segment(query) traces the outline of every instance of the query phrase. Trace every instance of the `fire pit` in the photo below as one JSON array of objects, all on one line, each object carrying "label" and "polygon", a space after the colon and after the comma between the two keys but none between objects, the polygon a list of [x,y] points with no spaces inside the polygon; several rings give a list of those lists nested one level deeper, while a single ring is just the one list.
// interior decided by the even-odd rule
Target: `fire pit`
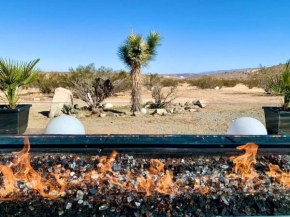
[{"label": "fire pit", "polygon": [[[69,137],[62,136],[1,137],[2,152],[0,156],[0,216],[208,216],[285,215],[290,214],[290,172],[290,150],[287,136],[271,137],[226,137],[204,136],[124,136],[91,136],[75,137],[74,144],[69,145]],[[243,144],[245,139],[252,142]],[[278,144],[276,149],[273,140]]]}]

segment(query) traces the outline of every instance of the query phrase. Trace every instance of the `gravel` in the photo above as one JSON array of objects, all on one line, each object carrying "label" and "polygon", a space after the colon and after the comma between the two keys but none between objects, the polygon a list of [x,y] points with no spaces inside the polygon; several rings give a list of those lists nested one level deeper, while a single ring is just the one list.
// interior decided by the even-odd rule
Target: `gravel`
[{"label": "gravel", "polygon": [[[55,199],[51,199],[41,196],[38,190],[24,182],[18,182],[13,192],[4,196],[5,200],[0,201],[0,216],[142,216],[190,216],[239,215],[283,215],[290,214],[289,202],[290,198],[288,187],[280,184],[278,180],[265,173],[269,171],[269,163],[277,165],[284,171],[290,171],[289,155],[258,155],[256,164],[252,165],[251,172],[256,171],[258,175],[252,179],[243,178],[239,171],[234,173],[235,162],[229,156],[213,155],[203,155],[181,158],[162,158],[158,159],[142,158],[135,156],[113,152],[110,156],[101,156],[82,153],[76,154],[58,153],[52,154],[36,153],[30,154],[32,168],[40,174],[42,178],[49,181],[56,189],[50,192],[59,196]],[[12,166],[14,155],[0,154],[0,161],[1,165],[9,165],[15,174],[20,168]],[[59,178],[67,182],[65,190],[60,193],[61,187],[49,171],[55,171],[58,167]],[[1,192],[3,192],[3,172],[0,176]],[[44,191],[49,194],[49,189]]]}]

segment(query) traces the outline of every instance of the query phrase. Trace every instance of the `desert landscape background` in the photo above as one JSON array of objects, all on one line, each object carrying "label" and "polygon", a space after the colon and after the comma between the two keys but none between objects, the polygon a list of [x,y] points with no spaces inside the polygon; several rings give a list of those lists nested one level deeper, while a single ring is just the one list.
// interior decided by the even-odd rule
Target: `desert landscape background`
[{"label": "desert landscape background", "polygon": [[[166,80],[169,85],[162,90],[165,92],[169,90],[172,83],[177,86],[176,91],[177,97],[172,103],[180,103],[193,102],[198,100],[202,100],[206,102],[206,107],[198,109],[196,112],[184,112],[179,114],[153,115],[154,109],[148,109],[147,114],[138,113],[137,116],[131,116],[129,104],[130,104],[130,90],[120,92],[111,97],[107,98],[103,103],[112,103],[114,108],[105,111],[116,114],[122,113],[122,115],[109,115],[103,118],[93,115],[88,111],[82,111],[75,116],[82,122],[85,127],[87,134],[225,134],[232,121],[240,117],[253,117],[265,124],[263,106],[279,106],[282,101],[282,97],[272,94],[267,94],[263,88],[246,86],[244,81],[253,80],[251,81],[260,80],[260,76],[264,77],[277,74],[284,65],[280,65],[267,68],[262,75],[262,69],[252,69],[223,72],[223,71],[198,74],[188,74],[187,77],[175,75],[163,75],[158,77]],[[41,93],[40,89],[35,87],[29,87],[21,92],[21,103],[27,103],[32,104],[30,111],[28,127],[25,134],[42,134],[51,119],[48,117],[54,93]],[[213,87],[201,87],[195,86],[191,81],[195,81],[206,78],[206,81],[219,83],[218,81],[227,81],[231,82],[235,81],[237,84],[212,88]],[[142,97],[143,103],[153,100],[151,95],[151,91],[147,88],[143,87],[142,92]],[[73,102],[81,107],[87,105],[82,100],[75,98]],[[50,76],[54,73],[45,73],[46,75]]]},{"label": "desert landscape background", "polygon": [[[177,86],[178,98],[173,101],[184,103],[201,99],[206,101],[207,106],[192,113],[186,112],[182,114],[170,114],[163,116],[154,116],[149,114],[155,110],[149,110],[147,114],[139,114],[136,118],[129,115],[117,117],[109,117],[101,118],[89,114],[89,112],[82,112],[76,116],[83,123],[88,134],[225,134],[230,123],[237,118],[242,117],[253,117],[265,123],[262,106],[279,105],[282,99],[282,97],[265,94],[264,90],[260,88],[254,88],[250,89],[244,85],[239,84],[234,87],[224,87],[218,90],[214,89],[202,89],[186,84]],[[41,134],[51,119],[47,117],[51,104],[53,94],[44,95],[38,92],[36,88],[23,91],[23,99],[21,103],[32,103],[31,107],[28,128],[25,134]],[[128,91],[109,98],[104,101],[113,104],[116,111],[129,111],[130,96],[130,92]],[[144,102],[151,101],[152,99],[149,91],[144,88],[142,96]],[[75,99],[74,102],[84,107],[85,103],[78,99]]]}]

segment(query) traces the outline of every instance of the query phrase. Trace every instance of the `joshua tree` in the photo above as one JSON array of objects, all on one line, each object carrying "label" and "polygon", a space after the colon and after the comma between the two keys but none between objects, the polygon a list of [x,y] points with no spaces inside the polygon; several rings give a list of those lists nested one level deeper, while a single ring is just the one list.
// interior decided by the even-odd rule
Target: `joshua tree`
[{"label": "joshua tree", "polygon": [[153,31],[152,30],[145,40],[144,40],[141,35],[134,34],[133,32],[130,34],[124,44],[119,47],[118,54],[121,60],[130,67],[131,71],[130,70],[130,75],[132,83],[131,102],[131,110],[134,115],[136,111],[140,110],[141,106],[141,87],[142,83],[141,74],[141,66],[147,66],[149,61],[153,60],[156,55],[156,47],[160,45],[160,41],[162,38],[158,32]]},{"label": "joshua tree", "polygon": [[35,68],[35,66],[39,61],[41,59],[34,60],[27,63],[19,61],[15,61],[13,60],[0,58],[0,90],[3,91],[7,99],[9,104],[8,107],[11,109],[15,109],[19,100],[20,87],[24,85],[26,85],[30,83],[36,79],[37,74],[40,70]]}]

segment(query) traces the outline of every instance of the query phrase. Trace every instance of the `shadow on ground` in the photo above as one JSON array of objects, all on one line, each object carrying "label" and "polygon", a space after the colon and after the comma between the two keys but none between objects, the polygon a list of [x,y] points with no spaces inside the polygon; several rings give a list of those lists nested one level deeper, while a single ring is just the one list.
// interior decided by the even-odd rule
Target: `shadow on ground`
[{"label": "shadow on ground", "polygon": [[48,117],[49,115],[49,111],[42,111],[40,112],[37,113],[44,115],[42,116]]}]

